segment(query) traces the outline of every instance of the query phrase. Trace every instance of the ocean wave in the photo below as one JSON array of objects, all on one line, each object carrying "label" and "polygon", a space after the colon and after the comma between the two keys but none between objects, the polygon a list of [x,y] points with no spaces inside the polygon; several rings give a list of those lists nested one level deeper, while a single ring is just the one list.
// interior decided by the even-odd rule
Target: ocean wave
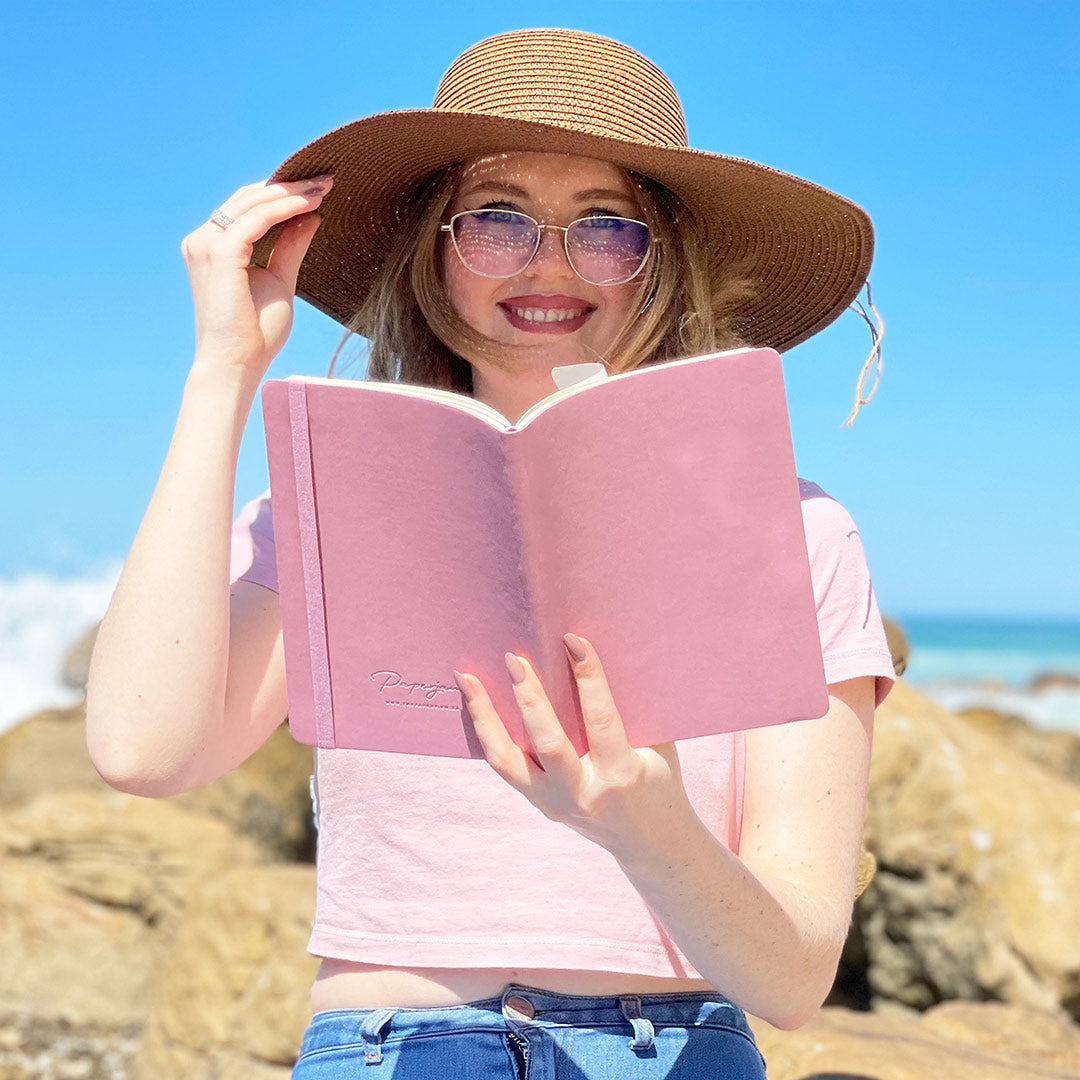
[{"label": "ocean wave", "polygon": [[121,564],[118,560],[90,574],[75,578],[60,578],[40,573],[29,573],[13,578],[0,578],[0,732],[43,708],[68,706],[81,700],[82,694],[64,686],[60,679],[61,666],[68,651],[103,616],[119,576]]},{"label": "ocean wave", "polygon": [[1080,735],[1080,687],[1063,685],[1051,686],[1040,689],[1029,689],[1010,687],[996,687],[967,683],[945,682],[917,686],[919,690],[949,710],[985,709],[1003,715],[1019,716],[1035,726],[1047,730],[1064,730]]}]

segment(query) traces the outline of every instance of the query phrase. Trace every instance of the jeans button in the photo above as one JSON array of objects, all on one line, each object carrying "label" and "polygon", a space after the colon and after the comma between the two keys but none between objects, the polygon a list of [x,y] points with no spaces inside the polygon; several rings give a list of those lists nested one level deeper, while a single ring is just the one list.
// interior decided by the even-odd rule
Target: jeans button
[{"label": "jeans button", "polygon": [[509,1016],[515,1019],[525,1019],[530,1020],[534,1018],[535,1014],[535,1009],[531,1002],[525,998],[517,995],[512,995],[506,998],[504,1005],[504,1013]]}]

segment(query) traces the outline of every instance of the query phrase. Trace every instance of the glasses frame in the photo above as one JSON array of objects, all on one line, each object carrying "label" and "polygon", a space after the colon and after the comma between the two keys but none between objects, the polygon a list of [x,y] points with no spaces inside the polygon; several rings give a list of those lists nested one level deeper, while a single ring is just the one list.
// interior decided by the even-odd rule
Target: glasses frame
[{"label": "glasses frame", "polygon": [[[590,214],[576,219],[565,226],[549,223],[543,223],[520,211],[480,208],[475,210],[465,210],[453,215],[448,222],[440,225],[440,231],[449,232],[454,249],[464,266],[473,273],[489,279],[508,279],[525,271],[539,252],[542,239],[542,230],[546,228],[558,229],[563,232],[563,246],[568,264],[579,278],[598,287],[605,287],[625,284],[635,279],[645,267],[654,246],[661,242],[653,236],[647,223],[637,219],[608,214]],[[458,218],[483,212],[498,212],[514,214],[531,222],[536,228],[536,241],[532,252],[521,268],[509,274],[489,274],[473,269],[461,253],[453,227]],[[647,231],[648,247],[637,268],[630,276],[615,282],[595,282],[581,274],[575,265],[569,249],[568,237],[569,231],[574,225],[597,218],[639,224]]]}]

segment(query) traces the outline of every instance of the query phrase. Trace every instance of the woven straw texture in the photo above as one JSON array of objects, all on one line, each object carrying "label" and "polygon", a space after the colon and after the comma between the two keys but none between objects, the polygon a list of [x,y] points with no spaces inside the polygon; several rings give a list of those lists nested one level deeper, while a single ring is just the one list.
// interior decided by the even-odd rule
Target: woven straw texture
[{"label": "woven straw texture", "polygon": [[[563,153],[603,159],[651,176],[678,194],[707,222],[709,248],[716,261],[738,263],[755,284],[754,294],[734,313],[734,327],[748,343],[784,350],[804,340],[836,318],[856,296],[869,271],[873,248],[871,220],[859,206],[821,187],[757,163],[689,148],[681,105],[673,86],[658,68],[631,48],[606,38],[570,30],[529,30],[500,35],[473,46],[453,63],[439,84],[432,109],[403,110],[369,116],[337,128],[299,149],[274,172],[272,181],[296,180],[333,172],[336,181],[319,209],[324,219],[301,268],[297,294],[341,323],[348,323],[373,283],[399,225],[398,208],[415,184],[438,169],[486,154],[507,151]],[[256,245],[253,262],[265,266],[276,235],[273,230]]]}]

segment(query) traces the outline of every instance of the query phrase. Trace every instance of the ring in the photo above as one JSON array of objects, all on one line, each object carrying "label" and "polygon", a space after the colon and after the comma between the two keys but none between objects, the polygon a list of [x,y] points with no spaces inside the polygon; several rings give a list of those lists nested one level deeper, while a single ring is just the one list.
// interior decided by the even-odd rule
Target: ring
[{"label": "ring", "polygon": [[211,215],[209,220],[223,229],[227,229],[236,220],[222,210],[218,209]]}]

